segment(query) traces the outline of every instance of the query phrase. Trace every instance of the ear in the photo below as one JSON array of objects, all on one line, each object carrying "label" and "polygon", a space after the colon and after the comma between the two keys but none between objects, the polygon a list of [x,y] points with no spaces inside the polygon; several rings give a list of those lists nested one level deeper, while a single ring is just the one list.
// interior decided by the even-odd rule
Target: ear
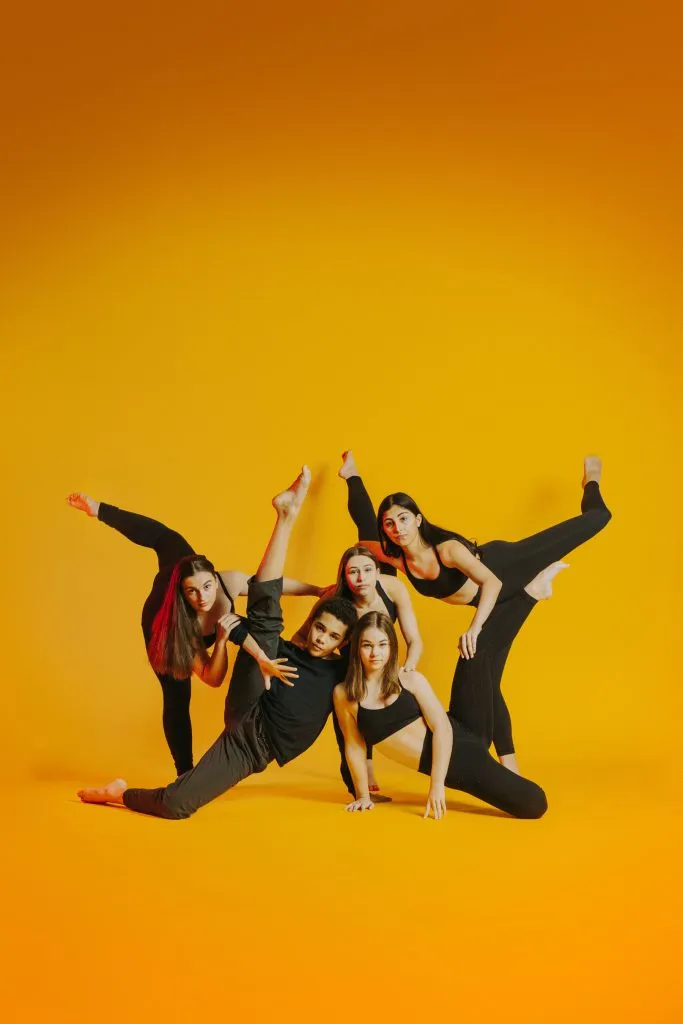
[{"label": "ear", "polygon": [[421,526],[423,519],[422,514],[418,514],[416,517],[416,521],[418,528]]}]

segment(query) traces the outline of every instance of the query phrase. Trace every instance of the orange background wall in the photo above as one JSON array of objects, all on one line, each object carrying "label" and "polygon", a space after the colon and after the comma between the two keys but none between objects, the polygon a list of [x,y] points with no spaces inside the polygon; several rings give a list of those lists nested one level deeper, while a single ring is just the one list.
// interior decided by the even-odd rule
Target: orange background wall
[{"label": "orange background wall", "polygon": [[[627,777],[634,770],[670,772],[678,747],[681,488],[680,41],[674,4],[422,4],[258,4],[21,6],[10,12],[3,34],[2,384],[5,559],[0,600],[6,638],[4,776],[21,784],[127,777],[150,783],[165,781],[170,764],[160,727],[160,693],[145,657],[137,621],[154,567],[153,557],[67,508],[63,498],[74,489],[166,520],[223,567],[254,569],[271,527],[270,498],[307,460],[316,482],[292,549],[287,572],[321,583],[332,579],[340,550],[355,538],[336,471],[340,450],[353,446],[375,500],[398,487],[416,495],[430,518],[481,540],[520,537],[577,512],[582,454],[596,450],[605,460],[604,494],[615,515],[609,530],[574,556],[551,604],[538,609],[515,648],[506,683],[523,768],[534,775],[544,764]],[[414,597],[427,649],[422,666],[445,700],[467,613]],[[196,684],[192,703],[197,751],[220,729],[223,697]],[[334,771],[328,736],[307,757],[312,770]],[[308,605],[291,601],[286,620],[293,629]]]}]

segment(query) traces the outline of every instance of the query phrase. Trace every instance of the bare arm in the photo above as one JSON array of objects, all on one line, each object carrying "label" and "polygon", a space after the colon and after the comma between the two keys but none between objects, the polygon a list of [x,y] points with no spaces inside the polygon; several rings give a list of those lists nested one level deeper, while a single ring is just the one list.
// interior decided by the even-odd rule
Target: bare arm
[{"label": "bare arm", "polygon": [[408,591],[401,581],[394,579],[384,581],[383,586],[396,605],[398,622],[407,647],[406,658],[404,666],[405,670],[415,670],[423,651],[423,645],[416,617]]},{"label": "bare arm", "polygon": [[458,568],[480,587],[479,603],[469,628],[462,638],[460,647],[462,655],[467,658],[474,656],[476,652],[476,639],[496,603],[502,587],[502,581],[477,558],[460,541],[450,540],[439,546],[439,553],[445,566]]},{"label": "bare arm", "polygon": [[451,757],[453,741],[453,734],[450,720],[426,678],[419,673],[410,673],[400,672],[401,684],[412,693],[417,700],[426,723],[433,735],[432,750],[432,768],[430,780],[430,789],[425,814],[426,818],[432,810],[435,818],[440,818],[446,812],[445,791],[445,780]]},{"label": "bare arm", "polygon": [[[227,591],[232,601],[241,596],[248,596],[248,584],[249,576],[244,572],[237,570],[223,570],[219,573],[224,583]],[[290,596],[320,596],[321,588],[316,585],[284,576],[283,581],[283,594]]]},{"label": "bare arm", "polygon": [[333,696],[336,715],[344,737],[346,758],[353,782],[356,798],[355,804],[349,805],[349,809],[359,810],[368,809],[373,806],[370,796],[368,782],[366,752],[366,743],[359,731],[356,718],[357,710],[357,705],[348,701],[343,684],[338,684],[335,688]]},{"label": "bare arm", "polygon": [[[193,663],[193,673],[209,686],[216,688],[221,686],[227,673],[228,664],[227,641],[232,630],[242,621],[238,615],[228,612],[220,618],[216,624],[216,639],[211,656],[203,645],[196,654]],[[270,689],[270,680],[274,676],[289,686],[295,685],[292,681],[298,677],[298,670],[289,664],[285,658],[269,659],[263,650],[249,633],[240,646],[256,660],[263,676],[265,688]]]}]

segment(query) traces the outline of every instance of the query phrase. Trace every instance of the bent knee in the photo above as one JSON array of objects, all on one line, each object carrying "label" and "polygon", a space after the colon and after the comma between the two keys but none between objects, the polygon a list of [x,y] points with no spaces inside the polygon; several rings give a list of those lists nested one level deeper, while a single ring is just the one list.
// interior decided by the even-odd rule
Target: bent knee
[{"label": "bent knee", "polygon": [[514,812],[515,817],[522,819],[539,819],[546,813],[548,806],[546,794],[540,786],[534,785],[532,790],[524,795],[524,799],[520,801],[519,805]]}]

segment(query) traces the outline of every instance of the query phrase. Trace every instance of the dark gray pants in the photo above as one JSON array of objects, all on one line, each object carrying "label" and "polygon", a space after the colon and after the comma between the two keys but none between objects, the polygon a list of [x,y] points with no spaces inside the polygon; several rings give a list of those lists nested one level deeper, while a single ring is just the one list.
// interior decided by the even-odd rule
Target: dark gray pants
[{"label": "dark gray pants", "polygon": [[[263,679],[256,661],[241,649],[237,657],[226,702],[226,729],[192,769],[167,786],[155,789],[127,789],[123,796],[123,802],[129,809],[156,816],[175,819],[185,818],[253,773],[263,771],[274,757],[263,728],[260,698],[264,691]],[[277,657],[279,638],[283,625],[280,601],[282,589],[282,579],[260,582],[255,577],[250,581],[247,611],[247,624],[250,633],[269,658]]]}]

